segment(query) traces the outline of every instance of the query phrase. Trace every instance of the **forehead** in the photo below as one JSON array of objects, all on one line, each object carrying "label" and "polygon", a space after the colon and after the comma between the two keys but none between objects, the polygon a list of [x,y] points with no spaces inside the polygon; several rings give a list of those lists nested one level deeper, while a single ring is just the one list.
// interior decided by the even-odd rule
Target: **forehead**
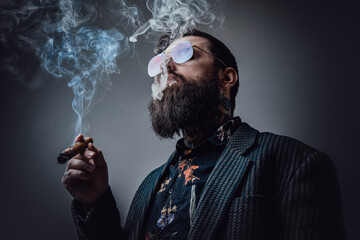
[{"label": "forehead", "polygon": [[195,45],[201,48],[205,49],[209,49],[210,44],[209,40],[203,37],[197,36],[185,36],[187,37],[180,38],[176,40],[169,45],[167,49],[168,49],[174,46],[179,43],[184,41],[188,41],[193,45]]}]

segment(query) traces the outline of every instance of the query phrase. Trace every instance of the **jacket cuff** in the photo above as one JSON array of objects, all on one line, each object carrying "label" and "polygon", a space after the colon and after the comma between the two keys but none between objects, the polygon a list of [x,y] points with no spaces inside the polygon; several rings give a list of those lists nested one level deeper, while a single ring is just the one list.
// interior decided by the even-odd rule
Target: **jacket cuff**
[{"label": "jacket cuff", "polygon": [[121,228],[120,217],[116,204],[115,200],[111,191],[110,186],[107,191],[97,200],[95,204],[88,206],[75,199],[73,199],[71,207],[72,214],[78,233],[79,239],[100,239],[104,237],[109,234],[114,234],[119,231],[121,232]]}]

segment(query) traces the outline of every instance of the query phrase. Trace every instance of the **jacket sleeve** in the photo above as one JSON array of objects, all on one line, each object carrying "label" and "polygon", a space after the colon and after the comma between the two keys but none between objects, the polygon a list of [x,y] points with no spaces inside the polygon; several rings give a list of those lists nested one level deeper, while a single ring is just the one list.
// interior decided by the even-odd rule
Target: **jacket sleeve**
[{"label": "jacket sleeve", "polygon": [[314,152],[308,156],[296,171],[284,193],[281,205],[281,223],[284,235],[282,239],[291,240],[344,240],[346,237],[343,220],[340,192],[336,171],[332,161],[324,154],[320,152]]},{"label": "jacket sleeve", "polygon": [[109,186],[109,188],[91,208],[86,207],[80,202],[74,199],[73,199],[71,208],[74,221],[77,229],[78,237],[81,240],[91,240],[104,239],[108,240],[117,239],[115,240],[127,239],[121,226],[120,214],[117,208],[115,200]]}]

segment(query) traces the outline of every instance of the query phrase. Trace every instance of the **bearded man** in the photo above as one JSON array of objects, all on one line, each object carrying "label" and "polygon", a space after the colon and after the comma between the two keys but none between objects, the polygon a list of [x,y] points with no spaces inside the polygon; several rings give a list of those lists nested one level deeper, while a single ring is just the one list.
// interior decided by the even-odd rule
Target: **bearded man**
[{"label": "bearded man", "polygon": [[[152,99],[149,108],[153,128],[156,134],[162,138],[173,138],[176,134],[184,136],[177,142],[175,150],[166,163],[149,174],[138,188],[131,205],[124,228],[122,227],[119,213],[108,183],[107,165],[100,149],[89,143],[87,150],[70,160],[63,178],[63,185],[73,197],[72,212],[78,232],[79,239],[254,239],[282,239],[287,240],[324,239],[346,239],[342,216],[340,193],[336,172],[331,160],[323,153],[294,139],[269,133],[260,133],[239,118],[233,116],[236,95],[239,87],[237,63],[232,53],[221,41],[206,33],[191,28],[180,38],[172,39],[170,34],[165,34],[160,37],[155,49],[156,56],[149,62],[148,71],[150,76],[155,77]],[[83,136],[79,135],[74,141],[83,141]]]}]

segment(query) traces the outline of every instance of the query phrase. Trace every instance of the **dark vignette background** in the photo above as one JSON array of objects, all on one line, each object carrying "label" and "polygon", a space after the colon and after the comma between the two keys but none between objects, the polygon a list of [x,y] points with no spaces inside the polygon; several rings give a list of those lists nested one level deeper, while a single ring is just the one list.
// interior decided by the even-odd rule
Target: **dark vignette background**
[{"label": "dark vignette background", "polygon": [[[359,180],[360,151],[358,138],[360,134],[359,97],[359,8],[354,1],[303,1],[295,3],[281,2],[227,1],[224,10],[226,19],[222,29],[210,32],[226,43],[238,59],[240,72],[240,87],[235,114],[257,129],[294,137],[327,153],[333,160],[337,168],[342,192],[345,221],[349,239],[360,239],[359,226],[360,207]],[[76,232],[70,213],[70,197],[62,187],[61,180],[65,166],[56,164],[56,154],[72,142],[75,115],[71,108],[72,93],[64,81],[49,79],[38,89],[30,89],[12,80],[11,76],[1,74],[1,108],[1,209],[0,239],[76,239]],[[91,124],[89,135],[93,137],[97,146],[102,148],[109,166],[110,182],[124,223],[130,202],[138,186],[147,173],[164,162],[173,150],[175,141],[160,141],[152,132],[146,107],[150,96],[151,79],[146,74],[147,61],[152,55],[153,45],[140,38],[136,46],[136,56],[121,62],[122,74],[115,76],[112,89],[106,92],[104,100],[95,106],[89,116]],[[21,64],[26,69],[33,69],[27,73],[29,78],[41,78],[48,77],[39,68],[34,59],[24,57]],[[137,4],[146,14],[145,3],[137,0]]]}]

